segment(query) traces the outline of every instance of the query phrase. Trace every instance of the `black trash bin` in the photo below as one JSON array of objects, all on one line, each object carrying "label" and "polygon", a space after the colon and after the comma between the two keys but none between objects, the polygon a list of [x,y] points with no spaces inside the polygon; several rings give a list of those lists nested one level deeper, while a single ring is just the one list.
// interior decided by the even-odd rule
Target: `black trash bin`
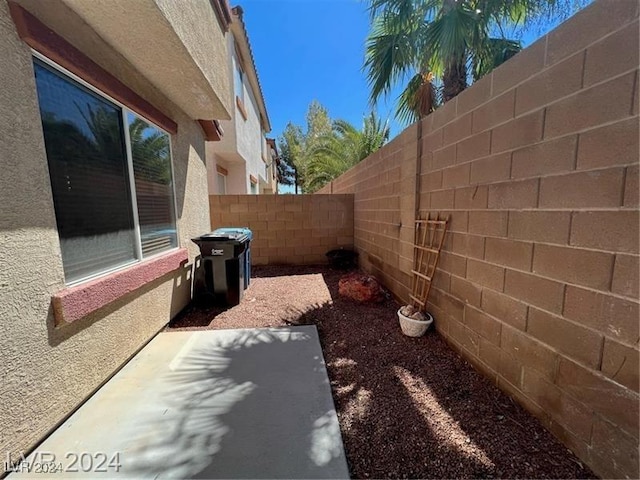
[{"label": "black trash bin", "polygon": [[196,273],[196,278],[194,284],[194,297],[201,297],[205,296],[211,298],[217,303],[224,303],[230,306],[239,304],[242,299],[244,291],[249,286],[251,258],[250,243],[252,239],[252,231],[247,228],[221,228],[191,240],[199,246],[202,258],[200,267]]}]

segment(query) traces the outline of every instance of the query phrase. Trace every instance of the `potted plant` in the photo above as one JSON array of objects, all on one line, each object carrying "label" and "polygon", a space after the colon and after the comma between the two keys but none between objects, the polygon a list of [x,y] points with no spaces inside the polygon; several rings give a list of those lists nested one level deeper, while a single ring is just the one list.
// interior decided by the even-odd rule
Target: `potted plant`
[{"label": "potted plant", "polygon": [[433,323],[433,319],[432,315],[426,312],[421,312],[411,305],[407,305],[400,308],[397,312],[402,332],[406,335],[412,337],[419,337],[425,334],[429,327]]}]

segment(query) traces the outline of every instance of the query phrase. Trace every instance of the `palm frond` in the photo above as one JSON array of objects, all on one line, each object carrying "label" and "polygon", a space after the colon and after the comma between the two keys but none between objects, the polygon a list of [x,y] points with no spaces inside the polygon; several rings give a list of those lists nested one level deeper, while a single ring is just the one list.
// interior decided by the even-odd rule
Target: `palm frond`
[{"label": "palm frond", "polygon": [[515,40],[511,40],[498,38],[487,38],[481,48],[474,49],[471,53],[472,70],[474,81],[478,80],[495,68],[503,63],[520,51],[522,48],[521,42]]},{"label": "palm frond", "polygon": [[388,121],[383,122],[375,113],[371,114],[364,118],[362,130],[359,130],[346,120],[337,120],[333,122],[332,132],[318,138],[306,153],[308,160],[306,175],[306,189],[312,193],[340,175],[377,150],[388,140],[390,130]]},{"label": "palm frond", "polygon": [[372,105],[378,98],[390,92],[393,83],[402,79],[411,69],[415,64],[418,53],[416,49],[418,42],[416,35],[418,28],[409,28],[409,23],[401,24],[395,22],[390,16],[378,16],[374,21],[371,33],[367,39],[365,46],[365,58],[364,69],[367,75],[367,80],[371,91],[370,98]]},{"label": "palm frond", "polygon": [[427,115],[433,111],[437,103],[436,91],[432,82],[432,75],[422,74],[418,73],[410,80],[405,89],[398,98],[396,113],[396,117],[402,122],[411,123]]},{"label": "palm frond", "polygon": [[543,25],[550,19],[564,18],[594,0],[369,0],[369,11],[372,21],[370,33],[366,42],[366,53],[363,67],[366,72],[372,104],[382,96],[388,94],[396,84],[407,82],[407,86],[398,99],[397,115],[404,120],[413,118],[411,98],[416,94],[419,83],[415,76],[421,72],[432,72],[443,82],[443,97],[448,100],[463,90],[471,79],[478,79],[519,51],[521,47],[517,39],[524,26]]}]

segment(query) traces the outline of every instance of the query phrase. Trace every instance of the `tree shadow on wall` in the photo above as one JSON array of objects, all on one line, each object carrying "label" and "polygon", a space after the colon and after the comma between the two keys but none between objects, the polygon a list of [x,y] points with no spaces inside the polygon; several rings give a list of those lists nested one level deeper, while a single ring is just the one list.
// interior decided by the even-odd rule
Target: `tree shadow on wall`
[{"label": "tree shadow on wall", "polygon": [[381,304],[357,304],[338,295],[339,273],[325,272],[324,278],[334,303],[301,314],[294,324],[315,324],[318,328],[340,422],[352,476],[362,478],[593,478],[593,473],[585,467],[534,418],[464,360],[433,329],[422,338],[408,338],[401,333],[396,314],[399,305],[389,299]]}]

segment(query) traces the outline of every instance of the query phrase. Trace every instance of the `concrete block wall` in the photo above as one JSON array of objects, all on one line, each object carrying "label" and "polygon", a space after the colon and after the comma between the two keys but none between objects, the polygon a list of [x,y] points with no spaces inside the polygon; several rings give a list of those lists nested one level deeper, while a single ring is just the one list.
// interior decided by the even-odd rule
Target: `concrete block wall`
[{"label": "concrete block wall", "polygon": [[341,195],[210,195],[210,214],[212,230],[221,227],[236,226],[249,227],[253,232],[252,265],[285,264],[293,264],[298,265],[327,263],[326,252],[339,248],[354,248],[353,231],[354,218],[353,207],[353,194]]},{"label": "concrete block wall", "polygon": [[410,274],[413,256],[415,196],[416,175],[415,162],[417,143],[417,125],[406,130],[388,144],[322,189],[317,193],[330,193],[332,188],[337,193],[350,193],[354,195],[354,242],[360,254],[359,262],[361,266],[381,280],[398,298],[408,298],[411,281]]},{"label": "concrete block wall", "polygon": [[[412,197],[419,199],[421,215],[438,212],[451,215],[451,225],[428,305],[435,317],[437,330],[473,364],[536,416],[597,473],[606,478],[638,478],[639,394],[639,334],[638,89],[638,3],[634,0],[598,0],[422,121],[422,159],[417,161],[417,125],[410,127],[395,140],[324,189],[335,193],[352,192],[355,196],[355,243],[366,269],[379,276],[401,300],[406,301],[410,280]],[[409,176],[420,165],[419,198]]]}]

